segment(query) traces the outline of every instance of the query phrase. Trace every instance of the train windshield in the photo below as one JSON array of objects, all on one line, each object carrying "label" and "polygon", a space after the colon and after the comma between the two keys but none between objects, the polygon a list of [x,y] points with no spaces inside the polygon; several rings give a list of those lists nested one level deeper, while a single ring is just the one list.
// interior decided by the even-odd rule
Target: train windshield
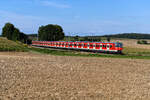
[{"label": "train windshield", "polygon": [[115,46],[118,47],[122,48],[123,46],[123,44],[121,43],[116,43]]}]

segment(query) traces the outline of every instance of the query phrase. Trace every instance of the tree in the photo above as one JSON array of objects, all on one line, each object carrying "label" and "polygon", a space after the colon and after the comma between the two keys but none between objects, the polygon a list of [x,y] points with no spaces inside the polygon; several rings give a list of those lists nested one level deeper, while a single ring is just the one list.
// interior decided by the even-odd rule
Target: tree
[{"label": "tree", "polygon": [[2,36],[5,37],[6,37],[10,40],[12,40],[12,36],[15,29],[14,25],[10,23],[6,23],[2,30]]},{"label": "tree", "polygon": [[145,40],[140,40],[142,41],[138,40],[137,43],[138,44],[147,44],[149,43]]},{"label": "tree", "polygon": [[84,37],[83,39],[84,41],[88,41],[88,37]]},{"label": "tree", "polygon": [[22,32],[20,32],[20,37],[19,38],[21,42],[26,43],[27,43],[28,37],[27,35]]},{"label": "tree", "polygon": [[57,25],[47,24],[49,25],[39,27],[38,34],[38,39],[44,41],[55,41],[62,40],[64,37],[65,36],[63,30],[61,26]]},{"label": "tree", "polygon": [[107,41],[110,42],[110,37],[107,37]]},{"label": "tree", "polygon": [[31,41],[32,40],[28,39],[28,36],[25,34],[21,32],[20,31],[20,30],[15,27],[14,26],[14,25],[10,23],[6,23],[2,30],[2,35],[3,37],[7,37],[7,39],[15,41],[20,41],[24,43],[31,43]]},{"label": "tree", "polygon": [[19,40],[20,40],[20,33],[19,29],[15,28],[12,35],[12,40],[16,41]]},{"label": "tree", "polygon": [[77,34],[74,38],[75,41],[79,41],[79,36]]}]

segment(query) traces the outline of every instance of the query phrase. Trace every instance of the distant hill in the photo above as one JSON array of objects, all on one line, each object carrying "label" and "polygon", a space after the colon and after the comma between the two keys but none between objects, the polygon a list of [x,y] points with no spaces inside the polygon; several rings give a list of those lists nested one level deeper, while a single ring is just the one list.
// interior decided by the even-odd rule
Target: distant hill
[{"label": "distant hill", "polygon": [[146,34],[134,33],[124,33],[122,34],[109,35],[105,35],[101,37],[108,37],[119,38],[123,38],[136,39],[150,39],[150,34]]},{"label": "distant hill", "polygon": [[[105,38],[109,37],[114,38],[121,38],[134,39],[150,39],[150,34],[146,34],[136,33],[123,33],[121,34],[116,34],[110,35],[96,36],[80,36],[82,37],[78,36],[81,38],[86,38],[99,39],[99,38],[103,39],[103,37],[107,37]],[[28,37],[32,40],[37,40],[37,34],[28,34]],[[75,37],[76,36],[67,36],[64,38],[66,38],[69,39],[67,38],[71,39]]]}]

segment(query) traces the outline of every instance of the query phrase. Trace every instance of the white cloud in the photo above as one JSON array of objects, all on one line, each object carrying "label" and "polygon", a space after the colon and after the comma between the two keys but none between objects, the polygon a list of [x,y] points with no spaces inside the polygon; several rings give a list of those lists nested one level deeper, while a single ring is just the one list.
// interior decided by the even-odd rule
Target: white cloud
[{"label": "white cloud", "polygon": [[78,15],[74,16],[74,19],[79,19],[80,17],[81,16]]},{"label": "white cloud", "polygon": [[49,6],[59,8],[70,8],[70,6],[66,4],[60,4],[55,2],[47,1],[41,1],[41,4],[45,6]]}]

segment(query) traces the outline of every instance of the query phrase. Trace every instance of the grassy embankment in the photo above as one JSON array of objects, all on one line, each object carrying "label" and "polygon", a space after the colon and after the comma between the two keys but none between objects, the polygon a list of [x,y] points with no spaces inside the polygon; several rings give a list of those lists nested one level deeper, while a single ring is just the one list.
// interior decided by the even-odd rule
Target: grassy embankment
[{"label": "grassy embankment", "polygon": [[125,58],[140,59],[150,59],[150,50],[146,49],[134,48],[125,47],[123,51],[124,55],[109,54],[97,53],[92,53],[82,52],[67,50],[52,50],[48,49],[36,48],[32,48],[34,47],[29,48],[21,43],[20,42],[16,42],[18,43],[5,39],[7,38],[0,38],[0,51],[15,51],[20,52],[24,51],[29,52],[35,52],[47,54],[62,56],[75,56],[90,57],[100,57],[115,58]]},{"label": "grassy embankment", "polygon": [[140,49],[138,50],[134,48],[135,49],[131,48],[124,48],[124,52],[123,50],[124,54],[123,55],[115,54],[111,54],[95,53],[87,53],[75,51],[67,50],[60,50],[62,51],[56,50],[45,49],[37,48],[30,48],[31,51],[37,52],[45,54],[48,54],[62,56],[74,56],[89,57],[99,57],[114,58],[123,58],[138,59],[150,59],[150,51],[149,51],[145,49]]},{"label": "grassy embankment", "polygon": [[28,48],[21,43],[19,42],[13,42],[15,41],[8,40],[5,38],[0,37],[0,51],[15,51],[19,52],[17,51],[21,52],[28,51]]}]

